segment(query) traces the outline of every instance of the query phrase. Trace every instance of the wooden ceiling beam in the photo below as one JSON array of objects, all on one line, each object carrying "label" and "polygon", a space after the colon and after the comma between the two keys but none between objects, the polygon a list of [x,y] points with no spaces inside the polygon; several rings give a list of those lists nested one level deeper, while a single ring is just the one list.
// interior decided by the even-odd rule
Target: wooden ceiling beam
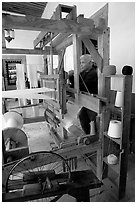
[{"label": "wooden ceiling beam", "polygon": [[28,16],[24,17],[22,16],[18,16],[3,14],[2,17],[2,25],[3,29],[17,29],[26,30],[45,31],[54,32],[65,33],[86,34],[92,33],[92,31],[95,27],[94,26],[94,21],[91,20],[91,22],[90,26],[85,24],[74,22],[76,21],[66,19],[56,20],[44,19],[36,17]]},{"label": "wooden ceiling beam", "polygon": [[41,17],[47,4],[47,2],[2,2],[2,10],[8,12],[16,13],[18,14],[29,15],[34,16]]},{"label": "wooden ceiling beam", "polygon": [[[49,47],[45,47],[45,50],[35,49],[9,49],[11,48],[6,49],[2,49],[2,54],[17,54],[32,55],[48,55],[50,51],[50,48]],[[53,48],[53,55],[57,55],[58,54]]]}]

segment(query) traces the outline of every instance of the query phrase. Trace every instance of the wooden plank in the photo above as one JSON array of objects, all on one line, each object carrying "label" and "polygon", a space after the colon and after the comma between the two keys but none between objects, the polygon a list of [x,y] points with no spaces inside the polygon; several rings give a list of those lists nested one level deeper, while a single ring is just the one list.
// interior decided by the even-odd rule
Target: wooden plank
[{"label": "wooden plank", "polygon": [[45,121],[45,117],[43,116],[39,116],[37,117],[27,118],[23,118],[24,120],[24,124],[34,123],[38,122],[42,122]]},{"label": "wooden plank", "polygon": [[11,93],[14,94],[29,94],[34,93],[32,94],[36,93],[34,94],[38,93],[53,92],[54,90],[55,89],[51,89],[49,88],[44,87],[42,88],[34,88],[30,89],[18,90],[14,90],[4,91],[2,92],[3,96],[6,96]]},{"label": "wooden plank", "polygon": [[72,33],[89,33],[87,34],[92,33],[92,31],[94,27],[94,21],[90,26],[86,25],[80,24],[72,20],[65,19],[57,20],[53,20],[45,19],[34,17],[24,17],[20,16],[10,15],[3,14],[2,17],[2,25],[3,29],[17,29],[26,30],[43,31],[56,32],[67,33],[65,32]]},{"label": "wooden plank", "polygon": [[43,88],[28,89],[20,90],[14,90],[6,91],[2,91],[2,98],[18,98],[27,99],[25,98],[32,99],[39,99],[52,100],[52,98],[46,95],[40,93],[45,93],[45,92],[49,93],[51,92],[55,92],[55,90],[54,89],[50,89],[45,87]]},{"label": "wooden plank", "polygon": [[78,97],[78,104],[81,106],[83,106],[87,108],[96,112],[96,113],[100,113],[101,111],[100,99],[96,98],[98,97],[93,97],[91,94],[90,96],[85,94],[79,94]]},{"label": "wooden plank", "polygon": [[[15,54],[19,55],[17,54],[33,55],[44,55],[49,54],[50,48],[49,46],[46,46],[44,50],[36,49],[22,49],[10,48],[2,49],[2,54]],[[53,50],[53,55],[57,55],[58,54],[56,50],[53,48],[52,52]]]}]

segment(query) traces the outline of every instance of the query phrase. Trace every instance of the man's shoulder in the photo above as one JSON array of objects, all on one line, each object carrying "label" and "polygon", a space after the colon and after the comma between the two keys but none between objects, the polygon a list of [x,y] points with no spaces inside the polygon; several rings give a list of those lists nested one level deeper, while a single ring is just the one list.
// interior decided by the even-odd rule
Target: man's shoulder
[{"label": "man's shoulder", "polygon": [[87,72],[88,75],[92,75],[97,76],[97,70],[95,69],[89,69]]}]

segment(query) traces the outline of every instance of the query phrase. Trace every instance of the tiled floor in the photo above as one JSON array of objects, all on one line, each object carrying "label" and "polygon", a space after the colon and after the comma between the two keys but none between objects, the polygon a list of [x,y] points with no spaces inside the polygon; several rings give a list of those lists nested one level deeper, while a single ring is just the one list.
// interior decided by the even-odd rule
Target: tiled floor
[{"label": "tiled floor", "polygon": [[[53,140],[49,134],[48,127],[47,129],[47,124],[44,120],[44,122],[41,122],[29,124],[24,124],[23,129],[26,134],[28,138],[29,148],[30,152],[33,152],[43,150],[51,150],[51,146],[54,145]],[[126,195],[124,199],[121,201],[128,202],[134,202],[135,200],[135,156],[136,155],[133,154],[129,155],[128,170],[127,180]],[[90,190],[91,199],[91,202],[118,202],[118,200],[115,195],[114,191],[110,193],[105,186],[104,187],[100,189]],[[59,202],[75,202],[75,200],[72,196],[64,195],[60,200],[59,198]],[[78,168],[81,169],[89,168],[89,166],[85,163],[84,159],[79,162]],[[16,106],[18,102],[13,100],[7,103],[8,110],[9,109],[13,106]],[[31,111],[32,111],[32,108],[27,108],[27,112],[29,116],[33,115]],[[40,107],[40,115],[44,114],[44,109]],[[22,109],[18,109],[19,113]]]}]

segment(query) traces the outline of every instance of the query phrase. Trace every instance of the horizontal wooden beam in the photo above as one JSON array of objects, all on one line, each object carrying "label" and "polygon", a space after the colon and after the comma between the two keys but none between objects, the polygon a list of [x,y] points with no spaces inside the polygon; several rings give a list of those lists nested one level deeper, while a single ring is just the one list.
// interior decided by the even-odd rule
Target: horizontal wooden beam
[{"label": "horizontal wooden beam", "polygon": [[64,33],[86,34],[92,33],[92,31],[95,27],[94,25],[94,21],[91,20],[91,22],[90,26],[85,24],[75,22],[74,20],[70,20],[66,19],[56,20],[44,19],[36,17],[28,16],[24,17],[22,16],[18,16],[12,15],[2,14],[2,25],[3,29],[14,29],[29,30],[40,31],[44,31]]},{"label": "horizontal wooden beam", "polygon": [[[50,53],[50,47],[48,46],[49,47],[45,47],[45,50],[35,49],[17,49],[3,48],[2,50],[2,54],[17,54],[32,55],[46,55]],[[54,48],[53,51],[53,55],[57,55],[58,54],[57,51],[56,52]]]},{"label": "horizontal wooden beam", "polygon": [[78,104],[81,106],[83,106],[97,113],[100,113],[101,112],[101,108],[100,99],[96,98],[98,97],[93,97],[92,95],[80,94],[78,96]]},{"label": "horizontal wooden beam", "polygon": [[[55,50],[59,52],[60,50],[64,49],[73,44],[73,35],[71,35],[69,36],[62,41],[60,41],[60,44],[56,45],[57,46],[53,48],[57,49]],[[87,38],[97,40],[97,33],[93,32],[92,34],[88,35],[80,35],[77,37],[81,40],[85,38],[89,39]]]},{"label": "horizontal wooden beam", "polygon": [[[64,11],[68,13],[68,14],[65,18],[70,20],[74,19],[73,20],[76,18],[76,6],[69,6],[69,9],[68,6],[59,4],[52,16],[51,19],[54,20],[60,20],[62,16],[62,12],[64,12]],[[44,44],[46,45],[46,44],[50,42],[50,38],[47,38],[46,33],[47,35],[47,32],[41,31],[37,37],[34,41],[34,47],[36,47],[39,43],[39,42],[43,40],[45,36],[46,36]],[[53,39],[56,35],[57,36],[58,33],[56,32],[57,33],[52,33],[52,37]]]}]

